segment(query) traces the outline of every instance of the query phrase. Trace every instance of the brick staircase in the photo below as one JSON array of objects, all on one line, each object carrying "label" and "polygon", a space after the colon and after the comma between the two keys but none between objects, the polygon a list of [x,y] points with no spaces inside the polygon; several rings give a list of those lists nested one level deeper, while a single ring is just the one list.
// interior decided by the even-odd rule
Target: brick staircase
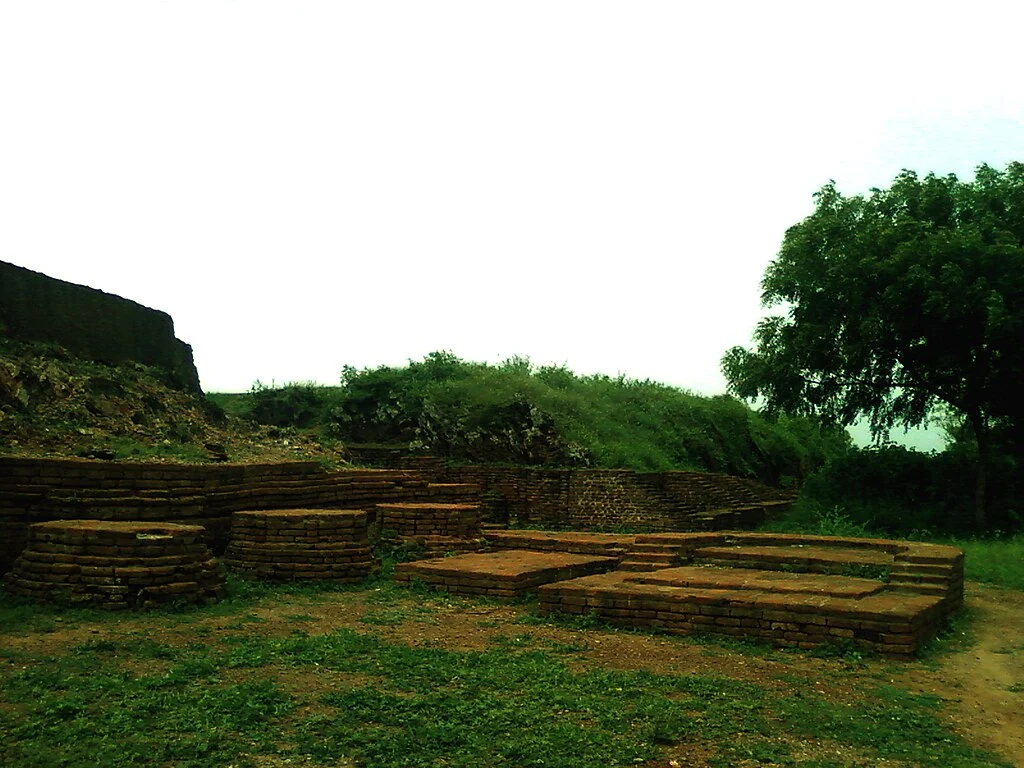
[{"label": "brick staircase", "polygon": [[673,567],[681,564],[678,545],[662,543],[644,542],[638,540],[628,551],[620,563],[618,569],[637,572],[648,572]]}]

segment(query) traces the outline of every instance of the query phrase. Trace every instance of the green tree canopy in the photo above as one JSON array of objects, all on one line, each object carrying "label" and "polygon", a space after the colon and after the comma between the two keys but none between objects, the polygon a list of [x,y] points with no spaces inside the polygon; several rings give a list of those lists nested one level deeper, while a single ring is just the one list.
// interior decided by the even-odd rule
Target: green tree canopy
[{"label": "green tree canopy", "polygon": [[784,314],[763,318],[756,328],[753,350],[737,347],[727,351],[721,363],[732,393],[747,399],[761,398],[770,410],[817,415],[845,426],[866,415],[876,436],[885,435],[890,427],[922,425],[938,403],[963,415],[979,444],[976,522],[984,526],[984,472],[990,433],[995,423],[1020,423],[1023,405],[1018,390],[1024,367],[1024,164],[1012,162],[1003,172],[981,164],[972,182],[903,170],[888,190],[873,189],[868,196],[844,196],[829,182],[815,196],[815,212],[787,231],[778,256],[769,266],[762,282],[764,306],[783,308]]}]

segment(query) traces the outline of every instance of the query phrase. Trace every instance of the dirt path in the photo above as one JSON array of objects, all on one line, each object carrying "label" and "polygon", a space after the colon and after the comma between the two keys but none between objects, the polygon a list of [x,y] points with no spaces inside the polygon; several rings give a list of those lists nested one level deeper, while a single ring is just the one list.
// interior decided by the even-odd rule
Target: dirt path
[{"label": "dirt path", "polygon": [[920,690],[934,693],[948,700],[951,726],[974,742],[1003,756],[1017,766],[1024,766],[1024,592],[973,583],[967,585],[966,604],[973,617],[969,630],[969,643],[962,651],[943,656],[935,669],[916,665],[908,673],[906,682]]}]

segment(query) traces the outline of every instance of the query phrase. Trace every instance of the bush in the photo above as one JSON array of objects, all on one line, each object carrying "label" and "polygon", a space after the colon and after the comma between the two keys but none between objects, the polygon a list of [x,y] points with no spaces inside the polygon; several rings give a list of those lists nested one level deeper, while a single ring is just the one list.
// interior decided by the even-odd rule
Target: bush
[{"label": "bush", "polygon": [[[903,536],[942,533],[964,533],[974,530],[973,513],[976,458],[970,450],[961,448],[940,453],[922,453],[891,444],[882,447],[854,450],[834,458],[829,464],[807,478],[798,506],[805,517],[823,510],[837,510],[852,522],[887,535]],[[990,517],[994,527],[1007,531],[1020,529],[1020,482],[1015,463],[1008,455],[993,459],[988,481]]]},{"label": "bush", "polygon": [[581,377],[560,366],[533,367],[526,358],[514,357],[497,366],[462,361],[449,352],[436,352],[403,368],[344,369],[338,405],[331,411],[332,427],[339,438],[360,443],[406,443],[452,459],[557,466],[593,466],[650,470],[687,469],[716,471],[757,478],[770,483],[792,482],[836,452],[845,450],[848,440],[844,432],[823,433],[812,420],[768,421],[733,397],[702,397],[658,383],[597,375]]},{"label": "bush", "polygon": [[308,428],[325,422],[337,398],[336,390],[309,382],[301,383],[289,383],[279,387],[263,385],[260,381],[256,381],[250,391],[250,416],[260,423],[283,427],[291,426],[301,428]]}]

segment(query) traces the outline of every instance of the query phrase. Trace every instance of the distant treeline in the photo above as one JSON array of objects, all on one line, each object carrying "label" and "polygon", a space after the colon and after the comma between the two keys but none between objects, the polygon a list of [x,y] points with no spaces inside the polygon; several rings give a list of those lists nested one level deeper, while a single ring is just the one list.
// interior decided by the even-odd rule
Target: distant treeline
[{"label": "distant treeline", "polygon": [[[931,538],[937,535],[976,533],[973,515],[976,447],[968,441],[957,441],[941,453],[923,453],[892,444],[862,449],[853,449],[835,457],[805,480],[798,503],[785,527],[793,530],[812,531],[828,534]],[[1024,528],[1024,480],[1019,470],[1019,456],[1008,450],[1000,449],[994,453],[989,479],[990,534],[1014,533]]]},{"label": "distant treeline", "polygon": [[226,411],[272,425],[320,429],[327,435],[350,443],[393,444],[459,461],[658,470],[681,469],[712,471],[755,478],[776,485],[794,485],[830,458],[848,450],[849,438],[845,431],[824,429],[806,418],[766,419],[732,396],[703,397],[656,382],[600,375],[580,376],[560,366],[534,366],[525,358],[512,358],[499,365],[469,362],[444,351],[403,367],[344,368],[339,388],[298,382],[268,387],[257,382],[246,395],[211,395]]}]

